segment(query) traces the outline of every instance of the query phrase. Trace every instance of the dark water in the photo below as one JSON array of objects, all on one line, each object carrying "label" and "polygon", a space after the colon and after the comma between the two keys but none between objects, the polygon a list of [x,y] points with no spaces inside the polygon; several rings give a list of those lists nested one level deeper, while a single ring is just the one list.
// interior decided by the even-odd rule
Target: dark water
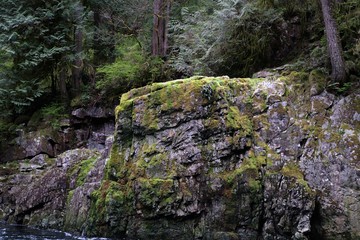
[{"label": "dark water", "polygon": [[[56,239],[79,240],[83,240],[90,239],[90,238],[78,237],[71,235],[71,234],[58,231],[43,230],[39,229],[33,228],[17,225],[9,225],[0,222],[0,240],[39,240]],[[105,238],[91,238],[93,240],[97,239],[101,239],[105,240]]]}]

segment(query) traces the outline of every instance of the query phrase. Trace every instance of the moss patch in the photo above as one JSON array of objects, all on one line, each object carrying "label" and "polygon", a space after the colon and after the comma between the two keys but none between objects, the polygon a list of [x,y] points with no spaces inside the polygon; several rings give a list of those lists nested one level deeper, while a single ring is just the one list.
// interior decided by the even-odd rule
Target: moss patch
[{"label": "moss patch", "polygon": [[156,206],[161,207],[173,203],[176,199],[173,188],[173,179],[158,179],[154,178],[150,179],[140,178],[136,181],[140,189],[139,194],[137,198],[140,204],[144,207],[153,208]]},{"label": "moss patch", "polygon": [[294,178],[296,181],[298,183],[304,187],[307,192],[312,192],[307,182],[305,181],[303,173],[300,168],[296,163],[291,162],[286,164],[285,164],[281,170],[281,173],[285,176]]},{"label": "moss patch", "polygon": [[[93,234],[102,233],[102,234],[106,233],[105,237],[106,236],[114,236],[118,234],[124,234],[126,227],[126,217],[134,214],[134,209],[133,211],[132,205],[134,197],[133,191],[131,185],[127,184],[123,185],[113,181],[104,180],[99,190],[95,191],[91,194],[91,198],[92,202],[90,210],[89,219],[89,224],[94,227]],[[119,220],[120,216],[122,218]]]},{"label": "moss patch", "polygon": [[264,156],[260,156],[254,157],[256,156],[252,156],[245,159],[244,160],[239,168],[238,168],[226,175],[225,174],[225,178],[228,184],[233,184],[238,176],[245,174],[247,175],[247,179],[250,180],[254,180],[258,178],[258,169],[262,168],[261,167],[261,166],[266,165],[266,159]]},{"label": "moss patch", "polygon": [[93,167],[95,163],[98,156],[95,156],[91,158],[81,162],[80,165],[80,171],[77,178],[76,183],[77,186],[79,186],[83,185],[86,178],[88,174]]},{"label": "moss patch", "polygon": [[240,130],[243,134],[243,136],[251,135],[253,127],[252,122],[247,115],[241,114],[239,110],[236,106],[230,106],[226,117],[226,127],[231,130]]},{"label": "moss patch", "polygon": [[119,145],[115,143],[111,149],[110,158],[107,164],[106,163],[105,175],[105,179],[116,181],[120,180],[120,179],[125,177],[127,173],[127,169],[125,165],[125,150],[120,149]]},{"label": "moss patch", "polygon": [[73,166],[73,167],[68,170],[68,173],[69,179],[73,179],[74,178],[76,179],[74,188],[78,187],[83,185],[89,172],[91,171],[99,155],[97,155],[85,160],[83,160]]},{"label": "moss patch", "polygon": [[116,110],[116,116],[118,116],[123,112],[132,112],[132,118],[136,119],[141,116],[140,122],[141,126],[150,131],[154,131],[158,130],[158,125],[157,118],[164,112],[184,111],[185,112],[196,112],[199,106],[206,105],[213,101],[221,98],[231,102],[233,97],[241,95],[242,92],[246,92],[254,83],[260,81],[260,79],[255,80],[251,79],[230,79],[226,77],[195,77],[187,79],[171,81],[164,83],[157,83],[141,88],[132,90],[122,95],[120,103]]}]

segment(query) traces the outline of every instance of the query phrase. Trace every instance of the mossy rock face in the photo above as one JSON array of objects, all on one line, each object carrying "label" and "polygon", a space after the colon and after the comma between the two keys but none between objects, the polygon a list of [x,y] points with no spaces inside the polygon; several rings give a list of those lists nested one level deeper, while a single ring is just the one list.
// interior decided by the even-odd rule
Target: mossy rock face
[{"label": "mossy rock face", "polygon": [[[318,118],[322,107],[329,112],[336,100],[329,95],[319,96],[310,91],[309,86],[315,85],[318,94],[323,83],[315,84],[315,79],[321,78],[314,72],[310,74],[292,72],[288,74],[272,76],[268,79],[230,79],[226,77],[196,77],[164,83],[157,83],[122,94],[120,105],[116,108],[117,126],[115,140],[110,159],[107,163],[105,178],[100,189],[92,195],[92,208],[89,224],[93,230],[89,234],[104,234],[108,236],[125,236],[142,239],[158,237],[165,239],[189,239],[189,235],[206,239],[222,238],[231,239],[255,239],[261,236],[270,238],[296,236],[301,238],[311,233],[310,219],[315,207],[315,187],[307,181],[308,173],[302,164],[302,159],[306,143],[310,144],[310,136],[323,130],[314,131],[324,123],[327,113],[321,112],[323,118]],[[312,112],[311,101],[320,103]],[[301,91],[301,98],[295,99],[295,91]],[[277,210],[277,205],[282,201],[286,204]],[[279,224],[286,230],[278,230]]]},{"label": "mossy rock face", "polygon": [[[345,97],[337,96],[322,90],[327,80],[318,71],[307,73],[299,72],[277,73],[265,78],[245,79],[230,79],[226,77],[196,77],[163,83],[157,83],[123,94],[119,105],[116,109],[116,128],[114,141],[109,158],[98,152],[87,149],[78,149],[65,152],[54,159],[42,154],[30,159],[0,165],[0,216],[12,222],[19,221],[41,227],[49,227],[95,236],[136,239],[315,239],[358,239],[360,235],[358,208],[360,209],[359,199],[360,137],[360,94],[355,92]],[[25,135],[19,141],[32,137],[34,141],[44,142],[40,136],[50,136],[46,130]]]},{"label": "mossy rock face", "polygon": [[[109,158],[98,152],[86,149],[70,150],[53,159],[40,155],[32,159],[0,165],[0,199],[5,202],[0,205],[0,215],[14,222],[19,220],[42,227],[51,227],[86,235],[136,239],[293,239],[358,239],[360,235],[358,210],[360,206],[358,199],[360,186],[358,179],[359,174],[360,138],[360,94],[355,92],[345,97],[337,96],[322,90],[326,79],[318,71],[307,73],[299,72],[277,73],[265,78],[247,79],[230,79],[226,77],[196,77],[164,83],[157,83],[122,94],[120,105],[116,109],[116,128],[114,141]],[[29,164],[37,162],[35,168],[29,168]],[[38,140],[37,133],[32,133],[34,138]]]}]

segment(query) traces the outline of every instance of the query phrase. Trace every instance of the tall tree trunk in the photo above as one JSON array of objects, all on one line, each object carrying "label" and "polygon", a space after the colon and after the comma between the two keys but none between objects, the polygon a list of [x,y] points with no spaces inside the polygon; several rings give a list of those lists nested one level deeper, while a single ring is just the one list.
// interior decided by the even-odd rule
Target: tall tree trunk
[{"label": "tall tree trunk", "polygon": [[75,45],[74,50],[75,58],[72,70],[73,86],[75,94],[76,93],[80,90],[81,80],[81,74],[83,66],[82,56],[81,56],[83,49],[83,32],[82,19],[83,11],[84,11],[83,7],[80,3],[75,12],[75,19],[76,23],[74,35],[74,39]]},{"label": "tall tree trunk", "polygon": [[65,66],[62,66],[59,73],[59,88],[61,99],[66,100],[68,100],[68,94],[66,86],[66,81],[67,77],[66,68]]},{"label": "tall tree trunk", "polygon": [[56,80],[55,73],[56,69],[54,68],[53,67],[51,74],[51,89],[52,95],[55,95],[56,93]]},{"label": "tall tree trunk", "polygon": [[336,22],[332,15],[330,3],[331,0],[321,0],[321,4],[326,35],[327,41],[327,46],[332,68],[332,73],[331,73],[333,81],[343,83],[346,79],[346,71],[345,62],[343,56],[343,52],[340,40]]},{"label": "tall tree trunk", "polygon": [[168,44],[167,27],[169,19],[171,5],[170,4],[170,0],[154,0],[153,11],[154,16],[153,21],[153,25],[152,48],[152,53],[154,56],[158,56],[165,57],[167,52]]}]

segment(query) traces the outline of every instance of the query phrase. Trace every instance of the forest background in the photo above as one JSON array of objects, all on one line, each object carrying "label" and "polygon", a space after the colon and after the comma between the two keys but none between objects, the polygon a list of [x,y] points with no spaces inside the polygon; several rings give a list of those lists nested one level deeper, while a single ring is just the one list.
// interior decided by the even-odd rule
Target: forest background
[{"label": "forest background", "polygon": [[227,75],[231,77],[250,77],[255,73],[266,68],[270,71],[316,71],[327,76],[332,73],[332,62],[329,57],[324,22],[324,2],[328,5],[335,22],[342,52],[341,57],[344,61],[344,72],[347,78],[339,81],[330,78],[326,88],[341,94],[345,94],[358,84],[360,76],[360,4],[358,0],[329,1],[301,0],[288,1],[282,0],[139,0],[2,0],[0,6],[0,139],[4,141],[13,135],[19,127],[26,125],[34,113],[55,118],[68,115],[71,109],[82,106],[97,105],[115,106],[121,94],[133,88],[142,86],[154,82],[159,82],[199,75]]}]

